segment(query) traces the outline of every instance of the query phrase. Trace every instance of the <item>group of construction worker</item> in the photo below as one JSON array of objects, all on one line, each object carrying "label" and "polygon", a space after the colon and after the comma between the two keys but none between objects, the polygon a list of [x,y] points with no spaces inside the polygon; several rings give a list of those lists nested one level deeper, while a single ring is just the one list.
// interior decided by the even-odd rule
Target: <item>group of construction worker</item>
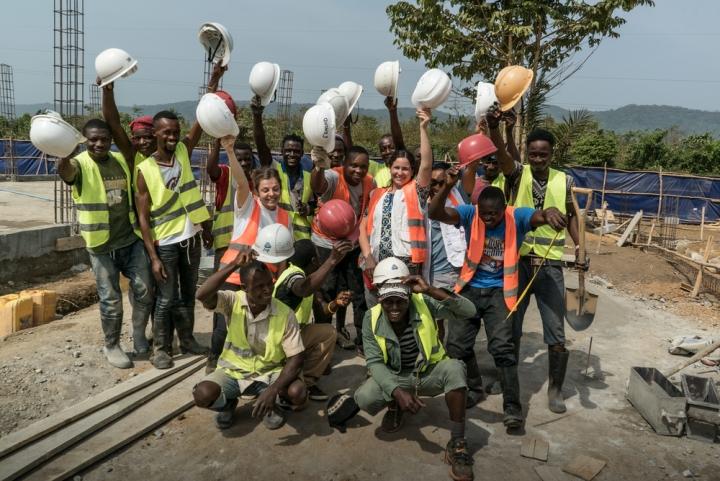
[{"label": "group of construction worker", "polygon": [[[491,110],[477,132],[460,143],[457,166],[434,161],[430,137],[431,110],[418,110],[421,146],[412,153],[404,144],[395,98],[386,98],[392,132],[379,140],[380,161],[372,160],[367,149],[353,144],[349,117],[331,152],[313,146],[308,157],[302,137],[287,134],[274,157],[265,139],[260,98],[251,100],[255,148],[230,136],[218,139],[208,155],[207,174],[215,185],[215,206],[206,207],[189,161],[202,132],[197,121],[182,139],[178,117],[170,110],[132,120],[129,134],[122,128],[111,84],[103,87],[103,118],[86,122],[87,151],[58,161],[58,174],[71,188],[96,280],[107,361],[114,366],[127,369],[133,362],[119,345],[123,313],[119,274],[129,279],[134,355],[147,355],[158,370],[172,367],[176,331],[180,353],[208,354],[208,375],[192,390],[196,405],[216,411],[215,424],[221,429],[231,427],[239,399],[254,400],[253,412],[270,430],[282,426],[290,412],[301,409],[309,400],[328,401],[326,413],[330,424],[345,433],[348,421],[361,410],[374,414],[386,408],[381,426],[387,433],[399,430],[405,416],[426,407],[421,397],[444,394],[449,413],[451,437],[445,455],[453,480],[473,480],[472,458],[465,440],[465,412],[490,393],[503,395],[503,424],[509,429],[520,428],[524,422],[518,376],[523,320],[531,294],[535,294],[548,350],[548,408],[557,414],[565,411],[562,388],[568,361],[564,332],[564,285],[561,260],[567,231],[577,245],[577,219],[571,200],[572,178],[550,167],[555,142],[551,133],[538,129],[527,134],[524,165],[513,137],[514,113]],[[365,357],[369,378],[346,393],[327,396],[317,382],[331,372],[335,345]],[[346,238],[336,239],[323,230],[315,213],[332,199],[347,202],[355,212],[355,228]],[[474,348],[482,321],[497,374],[495,383],[483,384]],[[210,350],[194,338],[195,299],[214,312]],[[215,272],[197,288],[202,247],[214,250]],[[210,93],[216,89],[224,70],[216,66],[208,86]],[[354,330],[346,329],[346,310],[351,304]],[[228,164],[219,164],[220,149],[227,153]],[[144,331],[152,316],[152,342]]]}]

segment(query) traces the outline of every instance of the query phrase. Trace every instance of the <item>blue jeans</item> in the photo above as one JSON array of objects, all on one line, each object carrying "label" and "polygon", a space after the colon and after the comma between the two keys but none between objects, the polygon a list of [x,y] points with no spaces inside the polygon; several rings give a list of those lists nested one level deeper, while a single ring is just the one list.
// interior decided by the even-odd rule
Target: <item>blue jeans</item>
[{"label": "blue jeans", "polygon": [[[202,245],[200,232],[191,238],[177,243],[165,246],[156,246],[156,252],[164,267],[167,278],[164,282],[158,284],[154,314],[154,343],[162,350],[170,354],[172,342],[173,320],[192,329],[194,322],[195,293],[197,288],[198,274]],[[183,328],[179,326],[178,335]]]},{"label": "blue jeans", "polygon": [[98,254],[89,253],[90,260],[95,277],[100,304],[100,313],[106,346],[111,347],[119,343],[123,316],[122,294],[119,283],[119,277],[121,273],[128,279],[134,300],[132,318],[134,329],[141,325],[143,332],[153,306],[153,280],[148,257],[145,251],[142,240],[138,240],[128,246],[114,250],[106,254]]}]

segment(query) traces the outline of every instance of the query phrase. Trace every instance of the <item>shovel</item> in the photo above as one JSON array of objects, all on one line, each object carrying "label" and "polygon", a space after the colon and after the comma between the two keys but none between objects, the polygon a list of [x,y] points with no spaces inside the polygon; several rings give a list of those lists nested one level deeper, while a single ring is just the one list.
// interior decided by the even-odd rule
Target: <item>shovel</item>
[{"label": "shovel", "polygon": [[[586,329],[593,323],[597,305],[598,296],[585,290],[585,284],[584,280],[585,272],[583,269],[578,269],[578,286],[576,289],[572,288],[566,288],[565,296],[566,312],[566,318],[569,325],[576,331],[582,331]],[[593,193],[588,189],[582,189],[572,188],[572,200],[578,219],[579,241],[578,259],[582,262],[586,260],[585,239],[585,214],[580,214],[580,211],[576,196],[576,192],[587,193]]]}]

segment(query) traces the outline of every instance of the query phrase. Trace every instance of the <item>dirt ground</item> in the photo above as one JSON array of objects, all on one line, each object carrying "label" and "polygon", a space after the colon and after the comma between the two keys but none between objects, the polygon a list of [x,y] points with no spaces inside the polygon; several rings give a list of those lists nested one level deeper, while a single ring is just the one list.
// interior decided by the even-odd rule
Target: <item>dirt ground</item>
[{"label": "dirt ground", "polygon": [[[550,444],[549,465],[560,466],[583,453],[607,461],[607,466],[595,479],[600,481],[684,479],[686,469],[701,480],[720,480],[720,449],[715,446],[683,438],[659,437],[624,398],[630,366],[670,367],[680,359],[667,353],[668,338],[682,334],[718,335],[718,306],[712,299],[688,300],[672,267],[661,257],[628,247],[616,248],[607,243],[591,261],[591,290],[601,295],[596,320],[591,328],[582,332],[567,331],[570,362],[564,390],[569,412],[558,417],[546,409],[547,356],[537,311],[532,302],[526,318],[520,365],[522,398],[527,417],[525,435],[543,438]],[[330,429],[322,414],[324,403],[311,403],[307,410],[292,414],[286,426],[272,433],[249,416],[249,404],[239,408],[236,425],[221,434],[213,425],[213,413],[195,408],[161,428],[162,436],[150,434],[82,474],[83,480],[173,479],[180,480],[248,479],[348,481],[375,480],[446,479],[447,469],[441,457],[449,435],[449,424],[443,398],[435,398],[417,415],[409,417],[402,431],[391,436],[378,430],[381,414],[374,417],[361,413],[345,435]],[[50,324],[18,333],[0,341],[0,436],[23,427],[151,367],[145,358],[137,360],[134,369],[123,371],[108,367],[100,351],[102,343],[98,309],[96,304]],[[544,463],[519,456],[523,436],[507,434],[503,428],[501,398],[495,395],[467,412],[467,436],[474,455],[476,479],[503,477],[508,480],[538,480],[533,468]],[[345,351],[335,353],[333,372],[320,383],[327,392],[353,390],[367,375],[361,359]],[[209,343],[211,316],[198,306],[196,331],[201,342]],[[489,379],[493,374],[484,336],[479,336],[476,348]],[[697,364],[684,372],[720,379],[719,371]],[[128,322],[124,325],[123,344],[131,347]],[[566,276],[569,287],[576,283],[574,273]],[[593,342],[589,359],[587,350],[592,336]]]}]

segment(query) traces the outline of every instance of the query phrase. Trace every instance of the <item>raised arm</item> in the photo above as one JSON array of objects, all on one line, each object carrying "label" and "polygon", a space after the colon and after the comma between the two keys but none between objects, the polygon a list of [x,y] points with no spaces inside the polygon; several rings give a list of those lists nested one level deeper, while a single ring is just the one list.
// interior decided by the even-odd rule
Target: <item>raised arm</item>
[{"label": "raised arm", "polygon": [[389,112],[391,133],[396,150],[404,150],[406,149],[400,124],[397,111],[397,100],[392,97],[386,97],[384,102]]},{"label": "raised arm", "polygon": [[71,160],[77,153],[77,147],[74,152],[65,158],[59,159],[56,168],[58,174],[64,182],[70,185],[74,183],[77,174],[78,168]]},{"label": "raised arm", "polygon": [[477,169],[481,161],[477,160],[467,164],[462,174],[461,184],[464,192],[470,197],[474,191],[476,183]]},{"label": "raised arm", "polygon": [[428,129],[431,119],[431,109],[423,109],[421,110],[417,110],[417,115],[420,121],[420,142],[421,162],[417,173],[416,180],[418,187],[427,187],[430,183],[432,172],[432,166],[433,160],[432,149],[428,133]]},{"label": "raised arm", "polygon": [[254,253],[249,249],[238,253],[234,260],[224,267],[211,275],[197,290],[196,295],[196,299],[201,302],[206,309],[213,310],[217,307],[217,293],[221,288],[230,274],[254,258]]},{"label": "raised arm", "polygon": [[489,111],[486,115],[486,117],[489,129],[490,137],[497,149],[496,155],[501,169],[504,175],[508,176],[512,174],[515,168],[515,161],[506,149],[505,142],[499,129],[499,125],[502,113],[499,109]]},{"label": "raised arm", "polygon": [[220,143],[220,139],[215,139],[208,155],[207,163],[206,167],[206,171],[211,181],[216,182],[220,178],[221,174],[221,170],[218,164],[219,158]]},{"label": "raised arm", "polygon": [[444,206],[449,194],[456,182],[459,175],[457,167],[452,167],[446,171],[447,180],[445,184],[437,194],[433,196],[428,208],[428,216],[432,219],[446,224],[457,225],[460,221],[460,217],[456,209]]},{"label": "raised arm", "polygon": [[353,145],[352,141],[351,126],[352,124],[351,115],[348,115],[343,125],[343,140],[346,146],[346,150],[351,148]]},{"label": "raised arm", "polygon": [[[188,151],[189,156],[199,141],[202,134],[202,129],[197,119],[193,124],[187,136],[183,139]],[[216,92],[219,82],[227,68],[228,67],[221,67],[219,63],[213,64],[213,69],[210,80],[209,80],[207,89],[208,93],[212,93]]]},{"label": "raised arm", "polygon": [[124,157],[131,172],[134,170],[134,161],[135,151],[129,138],[122,126],[116,103],[114,97],[114,83],[110,83],[102,88],[102,113],[105,120],[109,126],[114,142]]},{"label": "raised arm", "polygon": [[220,139],[220,141],[227,154],[231,174],[237,186],[236,191],[236,206],[243,206],[250,192],[249,184],[244,171],[240,165],[235,154],[234,148],[235,136],[227,136]]},{"label": "raised arm", "polygon": [[514,128],[517,118],[515,111],[512,109],[503,114],[503,119],[505,123],[505,128],[506,148],[511,157],[517,162],[521,162],[521,156],[514,139]]},{"label": "raised arm", "polygon": [[328,188],[328,183],[325,177],[325,170],[330,166],[330,161],[326,151],[320,147],[313,147],[311,151],[311,157],[314,167],[311,173],[311,179],[310,183],[312,191],[317,195],[320,196],[326,192]]},{"label": "raised arm", "polygon": [[308,276],[303,281],[295,282],[292,286],[292,292],[299,297],[307,297],[320,289],[328,275],[353,248],[353,243],[348,240],[342,240],[334,244],[330,255],[317,270]]},{"label": "raised arm", "polygon": [[251,109],[253,120],[253,132],[256,148],[258,153],[259,161],[261,166],[270,166],[272,163],[272,156],[271,151],[267,144],[265,131],[262,118],[264,108],[260,102],[260,97],[256,95],[251,99]]}]

